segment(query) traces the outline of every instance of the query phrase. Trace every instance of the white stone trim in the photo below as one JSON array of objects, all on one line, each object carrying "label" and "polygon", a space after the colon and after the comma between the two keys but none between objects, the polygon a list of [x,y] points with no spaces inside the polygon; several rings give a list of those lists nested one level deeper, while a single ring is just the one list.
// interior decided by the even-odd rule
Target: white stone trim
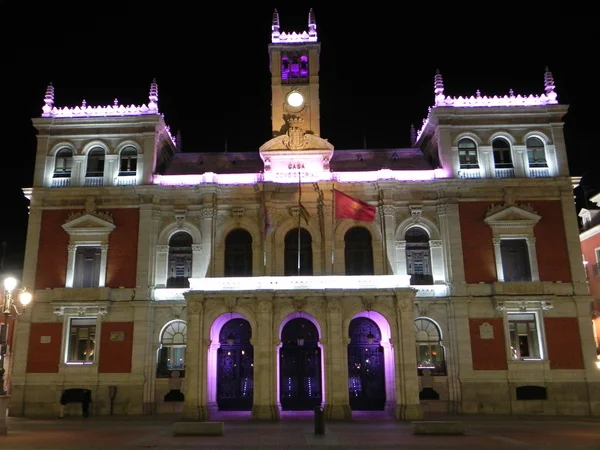
[{"label": "white stone trim", "polygon": [[[506,301],[497,303],[496,310],[503,310],[503,319],[505,335],[505,344],[507,361],[512,362],[536,363],[548,360],[548,353],[546,344],[545,331],[543,316],[543,311],[553,308],[550,302],[542,300],[530,301]],[[538,345],[540,354],[540,358],[522,359],[514,359],[510,351],[511,345],[508,315],[518,313],[533,313],[535,317]]]}]

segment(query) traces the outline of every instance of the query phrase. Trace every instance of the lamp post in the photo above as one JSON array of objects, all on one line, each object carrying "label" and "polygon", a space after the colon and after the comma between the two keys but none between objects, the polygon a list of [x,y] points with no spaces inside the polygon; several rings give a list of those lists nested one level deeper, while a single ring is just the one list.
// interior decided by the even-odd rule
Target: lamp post
[{"label": "lamp post", "polygon": [[32,300],[32,295],[23,288],[19,290],[17,298],[13,294],[19,283],[17,279],[13,277],[6,277],[3,281],[3,294],[0,298],[0,312],[3,317],[3,323],[0,324],[0,435],[7,435],[7,414],[9,401],[9,397],[5,388],[5,381],[4,376],[6,371],[5,367],[5,357],[7,349],[7,337],[8,319],[13,313],[19,315],[23,313],[24,309]]},{"label": "lamp post", "polygon": [[4,293],[0,305],[0,311],[3,316],[3,322],[0,331],[0,397],[7,394],[4,384],[4,377],[6,370],[4,366],[7,347],[7,337],[8,319],[13,312],[18,315],[22,314],[25,307],[32,301],[32,295],[24,288],[19,290],[18,299],[16,299],[13,293],[18,285],[18,280],[12,277],[8,277],[3,280]]}]

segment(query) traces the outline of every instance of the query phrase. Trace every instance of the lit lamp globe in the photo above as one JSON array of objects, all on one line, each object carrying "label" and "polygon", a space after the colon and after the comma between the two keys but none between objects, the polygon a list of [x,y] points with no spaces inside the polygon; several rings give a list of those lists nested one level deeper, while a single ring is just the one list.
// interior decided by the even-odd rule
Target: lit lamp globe
[{"label": "lit lamp globe", "polygon": [[297,108],[303,105],[304,101],[304,97],[303,96],[300,92],[296,91],[292,91],[287,97],[287,101],[288,105],[294,108]]},{"label": "lit lamp globe", "polygon": [[19,298],[20,302],[23,306],[27,306],[31,301],[32,299],[32,295],[31,293],[27,291],[24,291],[20,293]]},{"label": "lit lamp globe", "polygon": [[4,279],[4,287],[6,291],[11,291],[15,289],[17,285],[18,282],[17,281],[14,277],[8,277]]}]

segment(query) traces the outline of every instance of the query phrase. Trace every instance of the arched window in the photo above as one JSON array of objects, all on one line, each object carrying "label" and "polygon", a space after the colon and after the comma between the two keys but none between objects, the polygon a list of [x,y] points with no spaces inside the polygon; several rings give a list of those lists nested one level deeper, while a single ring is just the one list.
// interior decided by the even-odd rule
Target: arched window
[{"label": "arched window", "polygon": [[545,152],[545,147],[543,143],[539,138],[535,137],[529,137],[526,142],[529,167],[547,167],[547,164]]},{"label": "arched window", "polygon": [[187,337],[187,325],[185,321],[181,320],[175,320],[166,325],[163,330],[160,337],[160,342],[161,346],[159,350],[158,356],[157,377],[169,377],[171,372],[175,370],[181,371],[183,377],[183,372],[185,368],[185,352]]},{"label": "arched window", "polygon": [[136,174],[137,166],[137,156],[138,158],[137,150],[133,147],[130,146],[125,148],[121,151],[120,156],[119,176],[130,176]]},{"label": "arched window", "polygon": [[237,229],[230,232],[227,236],[225,242],[225,262],[224,275],[227,277],[248,277],[252,276],[252,237],[248,231],[241,229]]},{"label": "arched window", "polygon": [[477,145],[472,139],[464,138],[459,141],[458,146],[459,160],[461,169],[475,169],[479,167],[477,156]]},{"label": "arched window", "polygon": [[105,155],[105,151],[100,148],[93,148],[89,153],[87,158],[86,177],[99,177],[103,176],[104,172]]},{"label": "arched window", "polygon": [[423,370],[431,370],[431,375],[446,376],[445,354],[443,346],[441,344],[441,332],[436,323],[427,318],[417,318],[415,322],[417,361],[418,372],[421,376]]},{"label": "arched window", "polygon": [[429,237],[426,231],[419,227],[412,227],[407,230],[405,235],[406,245],[407,274],[411,275],[410,285],[429,285],[433,284],[433,278],[431,268],[430,248],[429,243]]},{"label": "arched window", "polygon": [[285,276],[313,275],[312,239],[310,233],[303,228],[296,228],[289,231],[285,236],[284,267],[284,272]]},{"label": "arched window", "polygon": [[374,275],[373,261],[372,240],[370,232],[366,228],[360,227],[354,227],[347,231],[344,237],[345,243],[345,269],[346,275]]},{"label": "arched window", "polygon": [[185,288],[189,287],[189,279],[192,275],[192,237],[186,232],[181,231],[174,234],[169,241],[169,264],[168,271],[167,288]]},{"label": "arched window", "polygon": [[70,177],[71,175],[73,159],[73,155],[72,150],[67,148],[63,148],[57,152],[55,160],[55,165],[53,177],[57,178],[61,178]]},{"label": "arched window", "polygon": [[512,160],[510,143],[506,139],[500,138],[495,138],[492,144],[495,168],[513,168],[513,164]]}]

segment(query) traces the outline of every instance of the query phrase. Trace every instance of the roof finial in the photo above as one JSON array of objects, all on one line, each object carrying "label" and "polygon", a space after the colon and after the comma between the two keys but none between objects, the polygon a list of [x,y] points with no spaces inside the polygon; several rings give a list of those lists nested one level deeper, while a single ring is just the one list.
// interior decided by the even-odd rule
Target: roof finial
[{"label": "roof finial", "polygon": [[555,91],[555,86],[553,74],[546,65],[544,77],[545,89],[545,93],[548,98],[550,103],[557,104],[557,95]]},{"label": "roof finial", "polygon": [[316,21],[314,12],[312,8],[311,7],[309,11],[308,22],[308,32],[309,36],[314,37],[317,33],[316,29],[317,29]]},{"label": "roof finial", "polygon": [[148,108],[152,111],[156,113],[158,113],[158,86],[155,78],[153,78],[150,88],[149,95],[149,101]]},{"label": "roof finial", "polygon": [[444,85],[442,76],[438,68],[434,79],[435,106],[443,105],[445,99],[444,90]]},{"label": "roof finial", "polygon": [[280,35],[280,25],[279,14],[276,8],[274,11],[272,21],[272,37],[279,37]]},{"label": "roof finial", "polygon": [[412,125],[411,123],[410,130],[410,146],[413,147],[416,145],[417,137],[417,133],[413,123]]},{"label": "roof finial", "polygon": [[46,90],[44,100],[44,105],[42,108],[42,112],[43,110],[42,116],[49,116],[53,108],[54,102],[54,88],[52,82],[50,82]]}]

